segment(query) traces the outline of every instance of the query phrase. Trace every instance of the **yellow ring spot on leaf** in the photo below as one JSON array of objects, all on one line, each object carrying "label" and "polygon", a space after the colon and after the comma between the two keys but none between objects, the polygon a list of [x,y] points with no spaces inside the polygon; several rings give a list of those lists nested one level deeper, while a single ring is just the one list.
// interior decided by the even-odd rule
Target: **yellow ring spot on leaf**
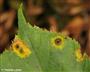
[{"label": "yellow ring spot on leaf", "polygon": [[80,48],[75,51],[76,60],[79,62],[81,62],[85,59],[86,55],[85,53],[82,55]]},{"label": "yellow ring spot on leaf", "polygon": [[13,50],[19,57],[24,58],[28,57],[31,53],[31,51],[23,41],[17,38],[16,38],[12,44],[12,48]]},{"label": "yellow ring spot on leaf", "polygon": [[61,36],[57,36],[53,38],[52,37],[51,43],[53,46],[54,47],[62,50],[64,45],[64,38]]}]

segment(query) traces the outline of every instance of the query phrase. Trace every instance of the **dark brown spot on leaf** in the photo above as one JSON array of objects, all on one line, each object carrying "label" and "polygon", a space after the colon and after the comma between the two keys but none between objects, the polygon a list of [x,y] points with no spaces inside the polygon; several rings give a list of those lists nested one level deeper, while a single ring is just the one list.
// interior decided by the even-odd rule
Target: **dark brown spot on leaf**
[{"label": "dark brown spot on leaf", "polygon": [[24,53],[23,49],[22,48],[18,51],[20,51],[20,53]]},{"label": "dark brown spot on leaf", "polygon": [[55,41],[56,46],[57,45],[60,45],[61,43],[61,39],[59,38],[58,37]]}]

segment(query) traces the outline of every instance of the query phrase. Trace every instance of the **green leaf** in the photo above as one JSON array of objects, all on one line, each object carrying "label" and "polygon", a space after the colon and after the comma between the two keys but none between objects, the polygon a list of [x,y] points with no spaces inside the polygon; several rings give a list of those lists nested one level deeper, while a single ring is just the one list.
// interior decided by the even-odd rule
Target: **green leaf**
[{"label": "green leaf", "polygon": [[[84,60],[81,62],[79,62],[76,60],[75,51],[80,48],[80,45],[74,40],[68,37],[67,37],[60,33],[55,33],[44,30],[41,29],[35,26],[34,27],[30,25],[30,24],[26,22],[24,15],[23,16],[22,6],[21,6],[18,11],[18,19],[19,31],[18,35],[21,40],[28,46],[32,53],[27,57],[23,59],[18,56],[12,51],[6,51],[2,54],[0,56],[0,68],[3,69],[21,69],[22,71],[23,72],[73,72],[71,71],[80,72],[85,72],[85,71],[88,72],[86,69],[89,67],[86,67],[84,71],[83,71],[83,65],[88,61]],[[59,38],[61,38],[60,42],[58,44],[58,39],[57,41],[55,40]],[[1,71],[4,72],[6,71]]]}]

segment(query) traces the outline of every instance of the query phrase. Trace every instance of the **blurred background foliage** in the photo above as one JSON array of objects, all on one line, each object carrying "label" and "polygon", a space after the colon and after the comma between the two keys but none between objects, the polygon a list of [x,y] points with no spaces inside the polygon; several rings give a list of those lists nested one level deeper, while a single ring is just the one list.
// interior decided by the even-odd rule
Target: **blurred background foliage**
[{"label": "blurred background foliage", "polygon": [[89,56],[90,54],[90,0],[0,0],[0,49],[1,47],[3,51],[4,49],[4,48],[11,44],[11,41],[14,37],[17,32],[18,28],[17,21],[18,23],[17,14],[17,10],[21,2],[24,4],[24,11],[27,21],[29,21],[31,25],[36,25],[43,29],[46,29],[52,32],[61,32],[66,35],[72,37],[70,38],[75,38],[81,45],[82,53],[86,51]]}]

